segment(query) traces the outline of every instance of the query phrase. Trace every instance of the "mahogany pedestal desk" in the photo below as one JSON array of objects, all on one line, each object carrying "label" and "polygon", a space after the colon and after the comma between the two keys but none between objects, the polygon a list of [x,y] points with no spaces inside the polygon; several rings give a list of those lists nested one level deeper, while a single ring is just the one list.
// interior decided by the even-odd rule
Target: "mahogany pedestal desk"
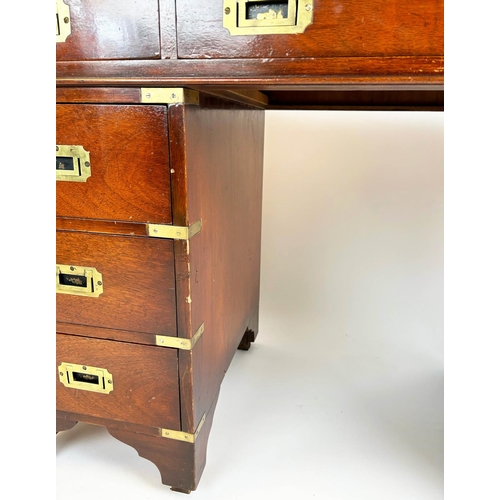
[{"label": "mahogany pedestal desk", "polygon": [[56,148],[57,208],[57,432],[72,428],[79,421],[105,426],[112,436],[128,444],[158,467],[163,483],[185,493],[196,489],[204,467],[208,440],[221,383],[237,348],[248,350],[258,331],[264,117],[265,109],[443,110],[443,0],[205,0],[201,2],[186,0],[56,0],[57,143]]}]

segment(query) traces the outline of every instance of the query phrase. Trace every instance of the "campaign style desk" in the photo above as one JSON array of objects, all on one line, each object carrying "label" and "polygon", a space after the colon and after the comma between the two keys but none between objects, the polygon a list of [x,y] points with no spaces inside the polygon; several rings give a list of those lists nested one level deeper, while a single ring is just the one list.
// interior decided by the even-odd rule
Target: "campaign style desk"
[{"label": "campaign style desk", "polygon": [[140,0],[57,0],[56,5],[57,135],[56,139],[57,245],[56,276],[57,308],[57,431],[68,430],[79,421],[105,426],[114,438],[130,445],[159,468],[162,482],[184,493],[196,489],[205,464],[207,443],[221,383],[237,348],[248,349],[257,336],[258,324],[264,124],[265,109],[443,110],[443,0]]}]

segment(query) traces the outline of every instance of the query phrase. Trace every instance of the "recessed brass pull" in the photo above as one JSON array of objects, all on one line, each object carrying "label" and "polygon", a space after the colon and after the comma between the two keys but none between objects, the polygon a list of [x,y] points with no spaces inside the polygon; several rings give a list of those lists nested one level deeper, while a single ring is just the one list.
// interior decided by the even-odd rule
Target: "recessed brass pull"
[{"label": "recessed brass pull", "polygon": [[109,394],[113,389],[113,378],[107,369],[71,363],[62,362],[58,367],[59,379],[64,386],[70,388],[102,393]]},{"label": "recessed brass pull", "polygon": [[71,29],[70,10],[69,6],[65,4],[63,0],[56,0],[56,43],[65,42],[67,37],[71,34]]},{"label": "recessed brass pull", "polygon": [[75,145],[56,145],[56,181],[86,182],[87,179],[91,176],[90,153],[81,146]]},{"label": "recessed brass pull", "polygon": [[90,297],[97,297],[103,293],[103,281],[102,274],[98,272],[95,268],[81,267],[56,264],[56,293],[67,294]]},{"label": "recessed brass pull", "polygon": [[314,0],[224,0],[223,10],[223,26],[228,29],[231,35],[291,34],[302,33],[312,22]]}]

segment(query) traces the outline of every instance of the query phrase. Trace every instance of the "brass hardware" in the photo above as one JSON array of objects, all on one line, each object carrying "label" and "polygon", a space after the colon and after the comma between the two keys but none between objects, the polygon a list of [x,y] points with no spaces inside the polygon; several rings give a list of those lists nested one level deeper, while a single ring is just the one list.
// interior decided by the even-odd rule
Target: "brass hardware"
[{"label": "brass hardware", "polygon": [[202,225],[202,219],[194,223],[188,227],[182,226],[165,225],[153,224],[147,224],[147,234],[151,237],[166,238],[178,240],[188,240],[199,232],[200,232]]},{"label": "brass hardware", "polygon": [[314,0],[224,0],[223,7],[223,26],[233,35],[290,34],[303,33],[308,26],[312,23],[314,6]]},{"label": "brass hardware", "polygon": [[71,30],[70,9],[68,5],[62,0],[56,0],[56,43],[61,42],[65,42],[67,37],[71,34]]},{"label": "brass hardware", "polygon": [[108,394],[113,390],[113,378],[110,372],[103,368],[99,368],[86,365],[78,365],[78,364],[62,362],[58,367],[59,379],[64,386],[70,388]]},{"label": "brass hardware", "polygon": [[204,331],[204,322],[199,328],[195,334],[191,339],[176,337],[163,336],[157,335],[156,338],[156,345],[159,346],[166,347],[175,348],[183,350],[191,350],[200,338]]},{"label": "brass hardware", "polygon": [[90,153],[81,146],[73,145],[56,145],[56,181],[86,182],[87,178],[91,176]]},{"label": "brass hardware", "polygon": [[141,88],[141,103],[164,104],[188,104],[199,105],[199,93],[193,90],[182,88]]},{"label": "brass hardware", "polygon": [[101,274],[94,268],[72,266],[56,264],[56,293],[68,294],[89,297],[97,297],[103,293],[103,279]]},{"label": "brass hardware", "polygon": [[175,431],[167,429],[161,429],[162,437],[177,440],[183,441],[191,443],[194,443],[200,432],[204,423],[206,418],[206,414],[204,414],[198,425],[196,430],[194,434],[184,432],[180,431]]}]

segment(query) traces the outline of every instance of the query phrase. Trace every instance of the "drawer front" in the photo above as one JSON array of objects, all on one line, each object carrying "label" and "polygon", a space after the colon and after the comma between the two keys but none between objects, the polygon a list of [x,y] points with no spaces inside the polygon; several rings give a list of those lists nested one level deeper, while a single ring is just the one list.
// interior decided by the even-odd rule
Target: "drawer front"
[{"label": "drawer front", "polygon": [[[77,156],[88,155],[79,159],[82,176],[68,176],[56,182],[57,216],[157,223],[168,224],[172,222],[167,116],[167,106],[59,104],[56,109],[56,171],[58,178],[63,174],[76,173],[67,169],[73,160],[68,154]],[[67,146],[76,146],[76,153],[68,152]],[[89,172],[83,165],[88,160]]]},{"label": "drawer front", "polygon": [[180,417],[177,352],[173,349],[148,346],[58,334],[56,338],[57,387],[56,394],[57,410],[83,414],[96,417],[176,430],[180,430]]},{"label": "drawer front", "polygon": [[[175,287],[173,241],[155,238],[122,236],[74,232],[56,231],[56,262],[59,267],[59,274],[56,273],[56,288],[60,287],[60,292],[56,294],[56,316],[58,322],[134,332],[161,335],[176,336]],[[98,291],[94,294],[87,293],[82,284]]]},{"label": "drawer front", "polygon": [[[301,34],[261,34],[231,35],[224,25],[224,17],[237,16],[234,8],[226,15],[223,0],[208,0],[204,2],[191,0],[177,3],[179,58],[290,58],[313,57],[366,56],[435,56],[443,54],[443,0],[348,0],[340,2],[329,0],[314,0],[312,23]],[[279,5],[288,3],[271,0],[262,4],[278,10]],[[248,4],[255,6],[258,2],[249,0]]]},{"label": "drawer front", "polygon": [[126,59],[151,59],[160,57],[159,11],[158,6],[158,0],[142,0],[138,3],[122,0],[63,0],[67,7],[62,5],[62,0],[57,0],[56,5],[56,40],[58,40],[58,32],[63,33],[69,28],[71,33],[62,41],[56,41],[56,59],[77,61],[84,60]]}]

